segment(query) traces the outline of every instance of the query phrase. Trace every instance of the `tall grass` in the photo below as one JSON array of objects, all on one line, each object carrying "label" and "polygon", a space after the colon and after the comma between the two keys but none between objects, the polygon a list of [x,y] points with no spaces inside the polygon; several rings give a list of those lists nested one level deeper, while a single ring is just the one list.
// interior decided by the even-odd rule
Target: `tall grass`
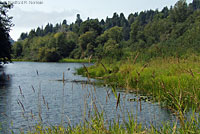
[{"label": "tall grass", "polygon": [[[166,59],[158,58],[150,61],[146,63],[135,63],[135,58],[129,59],[125,61],[120,61],[113,64],[108,64],[98,63],[92,66],[87,69],[90,76],[94,78],[101,79],[110,85],[119,87],[124,88],[129,92],[130,91],[137,92],[151,96],[152,96],[154,101],[160,102],[162,106],[165,106],[171,109],[178,109],[184,111],[185,107],[187,109],[191,108],[199,112],[200,108],[200,68],[199,57],[191,57],[188,59],[179,59],[171,57]],[[77,73],[86,76],[87,72],[82,68],[77,71]]]},{"label": "tall grass", "polygon": [[200,126],[198,116],[192,116],[190,120],[184,120],[184,125],[178,126],[176,121],[172,126],[168,123],[164,123],[162,127],[156,129],[153,125],[149,128],[143,127],[143,124],[138,123],[135,119],[130,116],[129,115],[129,120],[120,124],[120,123],[115,120],[114,119],[112,123],[106,123],[104,120],[103,114],[97,115],[99,114],[95,114],[95,115],[91,117],[90,121],[86,121],[82,124],[80,124],[76,126],[44,126],[41,124],[36,125],[33,130],[28,132],[28,134],[81,134],[85,133],[90,134],[129,134],[135,133],[144,134],[177,134],[175,133],[184,134],[199,134],[200,132]]},{"label": "tall grass", "polygon": [[[27,131],[20,131],[20,133],[37,134],[80,134],[84,133],[93,134],[130,134],[134,133],[145,134],[173,134],[177,133],[184,134],[189,134],[193,133],[196,134],[200,133],[200,115],[196,113],[199,109],[200,91],[200,84],[198,72],[200,71],[198,60],[186,59],[188,60],[181,59],[177,60],[176,58],[162,59],[155,59],[146,63],[136,63],[137,56],[133,58],[113,64],[98,63],[93,66],[86,68],[85,66],[77,71],[78,73],[87,76],[88,80],[90,84],[86,87],[90,87],[89,94],[91,98],[91,109],[85,109],[83,112],[84,117],[82,122],[74,127],[70,122],[70,118],[67,125],[63,125],[62,120],[59,126],[53,126],[44,124],[42,120],[41,107],[41,100],[48,107],[48,103],[46,103],[45,97],[41,95],[41,88],[39,85],[38,96],[38,113],[39,123]],[[100,103],[96,101],[95,92],[95,86],[90,80],[91,77],[101,79],[108,85],[109,85],[116,99],[116,110],[124,107],[121,107],[120,96],[116,91],[116,87],[120,87],[125,89],[129,92],[134,92],[138,95],[142,93],[147,95],[152,96],[152,101],[157,101],[174,112],[178,120],[172,124],[165,122],[161,127],[157,127],[152,124],[149,128],[137,121],[137,117],[133,117],[130,112],[127,120],[123,119],[123,122],[119,122],[118,118],[110,121],[106,121],[105,116],[106,113],[97,106]],[[23,113],[25,110],[23,103],[19,99],[19,105],[22,109]],[[186,116],[187,111],[192,110],[192,114],[190,116]],[[63,93],[64,91],[65,77],[63,73]],[[19,88],[21,96],[24,97],[23,92],[20,86]],[[91,112],[93,113],[86,118],[86,114]],[[32,87],[35,94],[36,92],[33,86]],[[136,101],[141,100],[139,97]],[[109,94],[106,95],[109,99]]]},{"label": "tall grass", "polygon": [[92,63],[96,61],[93,59],[74,59],[64,58],[60,60],[59,61],[59,62],[70,63]]}]

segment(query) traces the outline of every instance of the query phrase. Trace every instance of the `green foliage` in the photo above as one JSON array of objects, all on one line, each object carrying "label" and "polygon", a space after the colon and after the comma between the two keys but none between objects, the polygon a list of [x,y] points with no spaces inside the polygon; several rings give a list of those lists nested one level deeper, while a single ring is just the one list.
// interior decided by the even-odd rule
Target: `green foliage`
[{"label": "green foliage", "polygon": [[200,9],[200,1],[198,0],[193,0],[193,2],[191,3],[193,10],[195,10]]},{"label": "green foliage", "polygon": [[12,48],[13,52],[13,58],[19,58],[19,59],[23,58],[27,60],[38,61],[58,61],[62,58],[65,57],[69,57],[72,51],[77,47],[76,44],[78,41],[78,37],[75,33],[71,32],[61,33],[63,32],[59,32],[55,34],[49,34],[45,36],[41,37],[35,37],[28,39],[22,40],[24,41],[19,41],[14,44]]},{"label": "green foliage", "polygon": [[96,19],[92,20],[91,18],[91,20],[87,20],[82,23],[81,22],[80,30],[80,34],[83,34],[87,32],[88,31],[95,31],[99,36],[101,34],[102,30],[101,26],[100,25],[98,20]]},{"label": "green foliage", "polygon": [[91,63],[95,62],[95,60],[85,59],[73,59],[66,58],[59,60],[59,62],[63,62],[72,63]]},{"label": "green foliage", "polygon": [[107,30],[102,34],[98,37],[97,36],[96,42],[98,45],[98,46],[95,50],[97,58],[98,57],[110,57],[114,59],[118,59],[122,56],[122,52],[121,48],[120,43],[122,39],[122,28],[117,26],[112,28],[108,30]]},{"label": "green foliage", "polygon": [[[129,91],[133,91],[151,96],[153,101],[159,102],[162,106],[170,109],[176,114],[180,122],[180,127],[177,127],[177,124],[164,124],[162,128],[157,129],[152,126],[146,129],[129,115],[129,122],[123,122],[121,125],[114,120],[112,125],[106,124],[104,120],[103,115],[91,117],[91,122],[87,122],[83,125],[79,125],[73,128],[64,126],[44,127],[41,125],[36,126],[34,131],[29,133],[153,133],[200,133],[199,128],[199,119],[192,117],[191,120],[187,120],[184,115],[186,111],[191,109],[200,110],[200,88],[199,65],[200,23],[200,4],[199,0],[194,0],[188,5],[185,0],[179,0],[174,7],[168,8],[164,7],[162,11],[154,10],[142,11],[142,12],[129,15],[127,20],[122,13],[119,15],[115,12],[112,18],[106,18],[106,20],[90,19],[83,21],[78,13],[75,23],[68,25],[66,20],[61,24],[54,25],[49,24],[44,28],[39,28],[31,30],[28,34],[24,33],[21,35],[20,40],[13,45],[12,49],[14,58],[31,60],[36,61],[49,61],[72,62],[89,62],[93,58],[102,60],[92,66],[87,68],[88,72],[83,67],[77,70],[78,74],[104,80],[109,85],[113,87],[121,87]],[[117,100],[116,92],[115,96]]]},{"label": "green foliage", "polygon": [[21,42],[18,42],[12,47],[13,55],[14,58],[18,57],[18,58],[22,56],[21,53],[22,55],[22,51],[23,47]]},{"label": "green foliage", "polygon": [[[67,126],[60,125],[58,126],[46,126],[40,123],[40,124],[34,126],[34,128],[30,131],[26,133],[31,134],[81,134],[85,133],[90,134],[130,134],[134,133],[145,134],[164,134],[173,133],[188,134],[192,133],[196,134],[200,133],[199,124],[199,120],[198,116],[192,115],[190,119],[191,120],[185,120],[184,125],[182,126],[178,126],[177,123],[178,122],[171,124],[167,122],[163,123],[162,127],[157,127],[152,125],[149,127],[143,127],[144,124],[138,123],[136,119],[129,115],[128,121],[124,121],[120,123],[114,119],[111,123],[106,122],[104,118],[103,113],[96,114],[95,115],[90,117],[89,121],[84,121],[83,125],[81,123],[75,126],[71,126],[71,123]],[[23,133],[22,130],[21,133]]]},{"label": "green foliage", "polygon": [[[82,58],[85,57],[90,56],[90,53],[93,54],[92,51],[93,51],[95,46],[96,46],[95,41],[97,34],[97,33],[93,31],[89,31],[83,34],[79,37],[79,44],[82,52],[81,56]],[[86,50],[87,52],[87,53],[85,52]]]},{"label": "green foliage", "polygon": [[143,53],[143,57],[139,57],[141,61],[146,61],[156,57],[169,57],[171,56],[184,57],[191,52],[196,54],[199,53],[199,39],[200,41],[199,32],[199,19],[200,13],[199,9],[200,5],[198,1],[196,0],[189,4],[187,4],[185,0],[179,0],[174,6],[169,9],[165,6],[161,11],[155,10],[156,11],[151,10],[143,11],[139,13],[130,14],[127,20],[122,12],[119,16],[116,12],[111,18],[107,17],[105,21],[96,19],[89,19],[83,21],[78,13],[75,23],[68,25],[66,19],[61,23],[54,26],[48,23],[43,30],[43,28],[32,29],[29,33],[22,33],[19,42],[14,45],[12,49],[13,51],[13,59],[22,58],[35,61],[43,61],[47,58],[38,57],[39,49],[43,47],[57,51],[55,57],[66,58],[71,58],[82,59],[86,58],[101,59],[110,59],[110,61],[126,59],[134,50]]},{"label": "green foliage", "polygon": [[6,63],[11,60],[11,45],[9,33],[10,29],[12,25],[11,21],[12,17],[7,16],[8,10],[12,8],[12,5],[5,3],[7,2],[1,2],[0,0],[0,64],[5,63]]},{"label": "green foliage", "polygon": [[[113,85],[124,88],[128,90],[135,90],[148,95],[152,96],[154,101],[159,101],[162,105],[170,108],[171,109],[178,109],[183,112],[184,108],[195,108],[197,111],[200,110],[199,104],[200,104],[199,92],[200,84],[200,80],[198,74],[199,70],[198,65],[199,67],[199,57],[194,56],[190,56],[190,58],[186,60],[186,59],[167,58],[165,59],[160,58],[152,60],[147,63],[139,63],[135,64],[135,58],[131,58],[125,61],[121,61],[111,64],[104,64],[104,68],[101,64],[97,64],[88,68],[88,72],[91,77],[104,79],[108,84]],[[84,74],[84,70],[80,69],[82,70],[78,73]],[[105,71],[109,69],[111,71]]]},{"label": "green foliage", "polygon": [[58,59],[62,59],[61,58],[57,50],[55,49],[57,48],[51,48],[51,49],[43,47],[39,49],[38,55],[38,59],[40,59],[40,61],[51,62],[56,62],[60,60]]},{"label": "green foliage", "polygon": [[173,22],[184,22],[188,16],[188,10],[186,0],[179,0],[175,5],[173,9],[172,8],[170,16]]},{"label": "green foliage", "polygon": [[107,40],[111,39],[115,41],[117,42],[115,43],[119,43],[122,39],[122,28],[117,26],[115,27],[114,27],[104,32],[105,33],[101,36],[105,36],[107,39]]}]

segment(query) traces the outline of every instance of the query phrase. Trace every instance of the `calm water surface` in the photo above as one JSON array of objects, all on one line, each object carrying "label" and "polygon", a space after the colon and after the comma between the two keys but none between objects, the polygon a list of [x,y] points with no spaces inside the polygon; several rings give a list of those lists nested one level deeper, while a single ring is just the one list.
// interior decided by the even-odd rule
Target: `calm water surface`
[{"label": "calm water surface", "polygon": [[[22,130],[31,130],[33,125],[40,122],[42,122],[47,125],[58,125],[63,124],[67,126],[68,124],[75,125],[79,123],[92,114],[91,110],[95,103],[100,111],[104,111],[105,120],[111,121],[113,119],[118,119],[121,123],[123,119],[128,120],[128,112],[133,114],[133,116],[137,117],[137,121],[141,122],[147,126],[151,124],[159,126],[164,121],[170,121],[174,120],[173,115],[165,109],[163,109],[156,103],[141,101],[141,105],[136,102],[131,102],[128,100],[136,98],[136,94],[128,94],[121,91],[117,92],[121,94],[121,102],[116,111],[116,98],[109,87],[94,86],[74,81],[86,81],[87,78],[78,75],[74,75],[75,69],[83,66],[82,63],[48,63],[26,62],[15,62],[12,64],[7,64],[4,68],[0,68],[0,116],[1,128],[0,133],[7,133],[11,130],[18,133]],[[65,83],[62,82],[63,76],[64,72]],[[86,114],[84,115],[84,110]]]}]

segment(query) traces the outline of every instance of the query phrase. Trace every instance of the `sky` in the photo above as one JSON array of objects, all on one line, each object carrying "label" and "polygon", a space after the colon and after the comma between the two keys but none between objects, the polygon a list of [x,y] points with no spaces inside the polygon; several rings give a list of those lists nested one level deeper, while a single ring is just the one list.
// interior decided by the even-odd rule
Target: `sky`
[{"label": "sky", "polygon": [[[131,13],[143,11],[151,9],[156,10],[156,9],[161,10],[166,6],[170,7],[175,5],[178,0],[97,0],[42,0],[6,0],[9,2],[13,2],[15,1],[14,6],[9,12],[9,16],[13,17],[12,23],[13,22],[15,26],[10,30],[10,36],[15,40],[17,40],[22,32],[28,32],[32,29],[44,26],[48,23],[56,24],[62,22],[65,18],[69,24],[76,20],[76,14],[80,14],[82,20],[86,20],[88,17],[92,19],[98,18],[99,20],[104,19],[108,16],[108,17],[112,17],[115,12],[119,14],[123,12],[126,17]],[[191,3],[193,0],[187,0],[187,3]]]}]

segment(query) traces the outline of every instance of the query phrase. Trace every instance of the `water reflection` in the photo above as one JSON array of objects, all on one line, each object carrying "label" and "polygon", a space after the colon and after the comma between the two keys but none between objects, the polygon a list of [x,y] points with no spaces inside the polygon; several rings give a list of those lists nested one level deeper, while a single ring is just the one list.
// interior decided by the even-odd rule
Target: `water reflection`
[{"label": "water reflection", "polygon": [[9,87],[10,87],[12,82],[11,78],[9,74],[6,74],[5,70],[6,68],[1,67],[0,70],[0,122],[1,124],[0,128],[2,129],[1,132],[4,133],[8,133],[8,127],[11,123],[9,119],[10,113],[10,92]]}]

